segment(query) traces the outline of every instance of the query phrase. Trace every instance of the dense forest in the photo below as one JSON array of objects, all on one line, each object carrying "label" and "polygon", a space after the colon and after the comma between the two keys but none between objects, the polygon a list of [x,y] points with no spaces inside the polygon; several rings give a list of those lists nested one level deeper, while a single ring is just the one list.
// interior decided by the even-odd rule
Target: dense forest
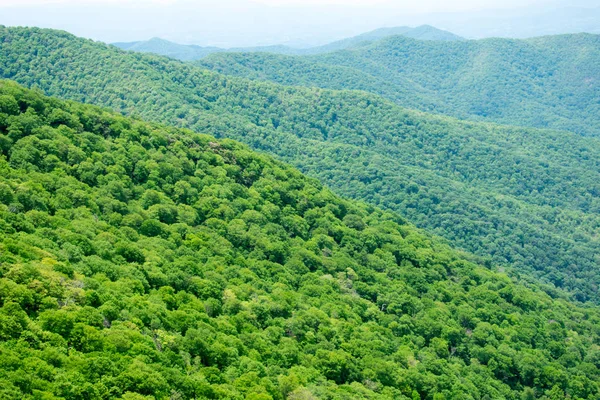
[{"label": "dense forest", "polygon": [[405,26],[390,28],[381,28],[376,30],[321,46],[306,48],[297,48],[281,45],[262,46],[245,48],[232,48],[228,49],[211,46],[183,45],[159,38],[153,38],[145,41],[112,43],[116,46],[124,50],[156,54],[166,56],[184,61],[192,61],[199,60],[211,54],[224,52],[263,53],[293,55],[300,55],[319,54],[366,45],[387,37],[399,35],[420,40],[437,40],[446,41],[463,40],[461,37],[428,25],[424,25],[414,28]]},{"label": "dense forest", "polygon": [[600,314],[597,308],[582,308],[564,300],[554,300],[534,285],[528,288],[472,262],[439,241],[420,232],[395,213],[340,198],[296,170],[233,141],[130,119],[100,108],[50,98],[7,81],[0,82],[0,397],[4,399],[297,399],[598,399],[600,395]]},{"label": "dense forest", "polygon": [[565,132],[499,126],[493,124],[464,122],[405,109],[374,95],[358,92],[286,87],[274,84],[227,77],[184,63],[152,55],[127,53],[108,45],[78,38],[64,32],[26,28],[1,28],[0,33],[0,71],[3,76],[54,95],[110,107],[120,112],[245,142],[253,148],[274,154],[320,180],[338,193],[397,211],[414,223],[448,239],[455,245],[532,276],[547,284],[545,289],[553,296],[561,296],[553,287],[568,289],[580,301],[599,301],[600,199],[600,141]]},{"label": "dense forest", "polygon": [[228,53],[212,55],[200,61],[199,65],[230,75],[267,80],[288,85],[316,86],[326,88],[364,90],[381,95],[403,106],[477,121],[486,120],[507,124],[566,130],[588,136],[600,136],[600,84],[600,35],[580,34],[543,37],[525,40],[493,39],[444,42],[440,41],[422,41],[400,36],[389,37],[368,45],[336,52],[306,57],[295,57],[270,54],[248,54]]}]

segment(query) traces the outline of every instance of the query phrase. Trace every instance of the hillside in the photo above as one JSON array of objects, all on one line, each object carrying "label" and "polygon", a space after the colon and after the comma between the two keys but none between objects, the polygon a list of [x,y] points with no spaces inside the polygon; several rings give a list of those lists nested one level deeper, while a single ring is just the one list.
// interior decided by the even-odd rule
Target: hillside
[{"label": "hillside", "polygon": [[338,193],[397,211],[414,223],[446,238],[456,246],[533,276],[550,285],[545,290],[557,297],[552,285],[572,291],[578,300],[598,302],[600,238],[600,141],[566,132],[538,130],[459,121],[404,109],[379,97],[361,92],[344,92],[287,87],[227,77],[183,63],[151,55],[123,52],[111,46],[77,38],[64,32],[36,29],[0,29],[0,70],[5,78],[13,79],[29,87],[34,86],[49,94],[110,107],[121,112],[242,141],[259,150],[273,154],[317,178]]},{"label": "hillside", "polygon": [[3,399],[198,398],[261,399],[340,399],[491,398],[594,399],[600,394],[599,312],[595,309],[583,309],[514,283],[510,279],[473,264],[433,238],[427,237],[392,213],[340,199],[318,183],[283,164],[231,141],[130,119],[95,107],[51,99],[3,80],[0,84],[0,231],[0,395]]},{"label": "hillside", "polygon": [[566,130],[589,136],[600,136],[600,45],[600,35],[581,34],[544,37],[524,40],[494,39],[444,42],[415,40],[400,36],[390,37],[366,46],[332,53],[306,57],[288,57],[268,55],[230,54],[212,55],[202,60],[199,65],[230,75],[273,81],[281,84],[312,86],[335,89],[352,89],[365,90],[381,95],[403,106],[477,121],[491,121],[505,124]]},{"label": "hillside", "polygon": [[300,57],[269,53],[241,53],[231,53],[213,54],[198,62],[194,62],[197,66],[230,76],[239,77],[259,81],[268,81],[288,86],[300,86],[339,90],[358,90],[373,93],[395,102],[403,107],[440,113],[448,111],[445,109],[452,106],[445,104],[438,104],[430,92],[409,81],[392,82],[352,67],[322,63],[315,60],[311,57]]},{"label": "hillside", "polygon": [[416,27],[405,27],[383,28],[321,46],[309,48],[296,48],[283,45],[263,46],[244,48],[232,48],[228,49],[210,46],[206,47],[194,45],[184,45],[157,38],[153,38],[146,41],[113,43],[113,45],[124,50],[157,54],[185,61],[192,61],[201,59],[211,54],[227,52],[228,53],[263,53],[293,55],[299,55],[318,54],[350,48],[371,43],[389,36],[399,35],[420,40],[436,40],[445,41],[464,40],[457,35],[426,25]]}]

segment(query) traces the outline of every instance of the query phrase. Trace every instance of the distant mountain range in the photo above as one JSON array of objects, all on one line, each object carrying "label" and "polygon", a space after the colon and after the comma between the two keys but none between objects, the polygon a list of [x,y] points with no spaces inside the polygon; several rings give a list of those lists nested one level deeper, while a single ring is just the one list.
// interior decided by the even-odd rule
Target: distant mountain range
[{"label": "distant mountain range", "polygon": [[192,61],[201,59],[213,53],[232,52],[263,52],[287,55],[313,55],[362,46],[384,38],[397,35],[420,40],[460,41],[465,39],[447,31],[441,30],[429,25],[423,25],[414,28],[405,26],[388,28],[382,28],[353,37],[337,41],[321,46],[306,48],[298,48],[282,45],[262,46],[243,48],[223,48],[210,46],[206,47],[195,45],[183,45],[159,38],[154,38],[144,41],[112,43],[116,46],[124,50],[158,54],[185,61]]}]

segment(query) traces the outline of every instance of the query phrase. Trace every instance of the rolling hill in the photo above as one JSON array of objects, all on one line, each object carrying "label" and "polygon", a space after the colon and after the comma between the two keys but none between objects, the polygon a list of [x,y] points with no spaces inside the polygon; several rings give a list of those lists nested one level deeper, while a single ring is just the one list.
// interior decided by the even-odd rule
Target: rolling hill
[{"label": "rolling hill", "polygon": [[600,141],[563,131],[540,130],[461,121],[402,108],[392,102],[368,93],[291,87],[224,76],[189,64],[152,55],[124,52],[112,46],[78,38],[64,32],[23,28],[2,28],[0,32],[0,70],[2,76],[56,96],[110,107],[123,113],[242,141],[255,149],[273,154],[321,181],[339,193],[399,212],[418,226],[445,237],[453,244],[548,284],[545,289],[554,296],[563,296],[554,286],[568,290],[580,301],[600,301],[597,288],[600,281],[598,269],[600,213]]},{"label": "rolling hill", "polygon": [[0,396],[4,399],[248,399],[252,400],[341,399],[493,398],[594,399],[600,395],[599,310],[552,299],[534,285],[528,288],[476,264],[408,224],[396,214],[337,197],[317,181],[268,156],[257,154],[236,142],[133,119],[100,108],[49,98],[8,81],[0,81]]},{"label": "rolling hill", "polygon": [[589,136],[600,136],[600,40],[600,35],[580,34],[543,37],[525,40],[499,39],[442,42],[438,41],[421,41],[399,36],[389,37],[365,46],[331,53],[304,57],[290,57],[266,54],[216,54],[199,61],[199,65],[225,74],[286,84],[339,89],[365,90],[385,97],[403,106],[475,121],[490,121],[506,124],[566,130]]}]

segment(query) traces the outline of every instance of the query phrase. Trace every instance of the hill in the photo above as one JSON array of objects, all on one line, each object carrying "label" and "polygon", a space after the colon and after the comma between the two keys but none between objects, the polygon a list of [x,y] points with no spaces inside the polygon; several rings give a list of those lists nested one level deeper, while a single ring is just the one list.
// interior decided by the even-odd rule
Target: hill
[{"label": "hill", "polygon": [[278,83],[338,89],[366,90],[383,96],[403,106],[475,121],[491,121],[506,124],[566,130],[589,136],[600,136],[600,67],[600,35],[581,34],[544,37],[524,40],[494,39],[443,42],[437,41],[421,41],[399,36],[390,37],[368,45],[337,52],[307,57],[286,57],[269,55],[229,54],[212,55],[200,61],[199,65],[230,75],[273,81]]},{"label": "hill", "polygon": [[123,50],[157,54],[185,61],[190,61],[202,59],[210,54],[228,52],[237,53],[241,52],[248,53],[264,53],[294,55],[319,54],[338,50],[351,48],[360,45],[364,45],[389,36],[400,35],[421,40],[435,40],[450,41],[463,39],[451,33],[426,25],[413,28],[407,27],[383,28],[321,46],[302,49],[283,45],[263,46],[244,48],[232,48],[228,49],[216,47],[205,47],[194,45],[184,45],[157,38],[153,38],[147,41],[112,43]]},{"label": "hill", "polygon": [[0,29],[0,71],[4,76],[49,94],[110,107],[121,112],[242,141],[259,150],[273,154],[319,179],[338,193],[397,211],[416,224],[448,239],[456,246],[506,265],[548,284],[546,290],[554,296],[560,296],[553,286],[569,290],[581,301],[600,301],[597,288],[600,283],[598,268],[600,213],[600,141],[566,132],[539,130],[466,122],[404,109],[377,96],[362,92],[338,91],[289,87],[228,77],[187,64],[152,55],[123,52],[111,46],[77,38],[64,32],[22,28]]},{"label": "hill", "polygon": [[512,282],[508,278],[471,263],[435,239],[422,234],[395,214],[341,199],[292,168],[232,141],[130,119],[95,107],[48,98],[5,81],[0,83],[0,230],[0,395],[5,399],[197,398],[266,399],[342,399],[489,398],[594,399],[600,394],[599,310],[583,309]]}]

